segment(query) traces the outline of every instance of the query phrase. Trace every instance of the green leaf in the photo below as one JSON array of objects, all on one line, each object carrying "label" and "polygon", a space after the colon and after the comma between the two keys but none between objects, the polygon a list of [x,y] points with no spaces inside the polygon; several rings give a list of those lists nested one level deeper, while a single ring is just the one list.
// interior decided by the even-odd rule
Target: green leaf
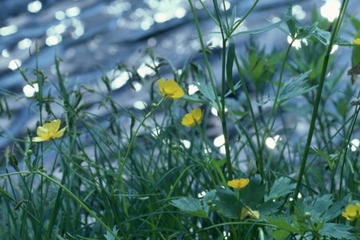
[{"label": "green leaf", "polygon": [[214,91],[210,83],[206,83],[205,79],[205,75],[203,71],[199,69],[198,71],[197,78],[198,82],[195,84],[197,85],[199,90],[203,95],[203,96],[207,98],[212,106],[218,111],[219,111],[218,107],[216,103],[216,97],[214,93]]},{"label": "green leaf", "polygon": [[266,185],[261,183],[261,179],[258,175],[254,175],[250,180],[249,184],[244,188],[240,190],[241,198],[242,202],[247,206],[248,206],[253,209],[256,210],[259,204],[262,203],[265,193]]},{"label": "green leaf", "polygon": [[290,36],[294,39],[296,37],[297,29],[299,25],[299,22],[293,17],[292,8],[292,4],[289,4],[289,6],[285,16],[289,19],[286,22],[287,25],[290,33]]},{"label": "green leaf", "polygon": [[202,104],[209,104],[210,102],[206,100],[202,99],[198,98],[200,97],[194,96],[185,95],[181,98],[184,100],[188,102],[190,102]]},{"label": "green leaf", "polygon": [[208,202],[214,202],[214,201],[216,198],[216,191],[217,190],[213,189],[208,192],[206,192],[206,194],[203,199],[202,201],[203,203],[203,207],[207,214],[207,216],[209,215],[211,208],[209,206]]},{"label": "green leaf", "polygon": [[217,211],[222,215],[225,217],[236,219],[239,219],[239,216],[241,212],[242,206],[234,192],[227,188],[219,187],[217,189],[216,195],[219,199],[214,201],[218,209]]},{"label": "green leaf", "polygon": [[300,27],[297,29],[298,31],[296,35],[296,39],[298,39],[311,38],[314,34],[316,31],[318,25],[317,21],[310,26],[306,27]]},{"label": "green leaf", "polygon": [[260,28],[247,31],[242,31],[238,33],[232,35],[234,36],[241,35],[254,34],[258,34],[266,32],[279,27],[282,23],[286,22],[293,18],[293,17],[286,16],[286,17],[275,23]]},{"label": "green leaf", "polygon": [[283,240],[287,238],[288,235],[289,237],[290,232],[284,230],[278,229],[280,230],[276,230],[271,233],[271,234],[275,240]]},{"label": "green leaf", "polygon": [[[108,240],[115,240],[115,238],[108,230],[105,235],[104,233],[104,235],[105,239]],[[113,228],[114,229],[112,229],[115,234],[117,234],[118,230],[115,225]]]},{"label": "green leaf", "polygon": [[304,212],[309,212],[311,215],[311,220],[314,221],[323,221],[323,214],[329,209],[333,202],[332,201],[332,194],[326,194],[322,196],[317,196],[316,198],[308,197],[304,198],[303,200],[299,200],[296,205],[298,209],[302,208]]},{"label": "green leaf", "polygon": [[233,31],[234,30],[233,28],[235,23],[237,11],[237,9],[236,5],[235,5],[232,10],[232,12],[229,25],[232,26]]},{"label": "green leaf", "polygon": [[349,231],[353,229],[353,227],[344,225],[344,224],[329,223],[325,223],[323,227],[319,230],[319,234],[330,238],[339,239],[356,240],[356,237]]},{"label": "green leaf", "polygon": [[331,34],[329,31],[326,31],[319,28],[316,28],[314,32],[312,34],[310,38],[310,39],[314,41],[318,41],[322,43],[323,45],[328,46],[330,42]]},{"label": "green leaf", "polygon": [[325,221],[329,221],[338,217],[341,213],[347,204],[348,200],[349,202],[350,194],[349,194],[342,199],[332,204],[333,205],[329,208],[331,209],[326,210],[324,215],[322,216],[324,220]]},{"label": "green leaf", "polygon": [[188,214],[193,216],[206,218],[207,217],[207,213],[203,208],[203,207],[198,199],[193,198],[192,196],[187,196],[189,197],[184,197],[174,200],[171,201],[171,204],[176,207],[178,208],[182,211]]},{"label": "green leaf", "polygon": [[318,86],[307,87],[303,85],[305,85],[307,81],[304,79],[308,78],[309,74],[310,74],[311,70],[310,70],[306,72],[297,77],[293,78],[292,78],[286,82],[281,87],[278,100],[278,104],[280,105],[287,101],[288,100],[297,97],[310,91],[316,88]]},{"label": "green leaf", "polygon": [[277,217],[269,217],[265,218],[267,222],[268,222],[273,225],[278,229],[287,231],[291,233],[296,233],[300,234],[301,232],[291,224],[289,220],[284,218],[285,217],[279,216]]},{"label": "green leaf", "polygon": [[[351,60],[352,66],[353,68],[359,64],[360,62],[360,45],[354,45],[352,48]],[[351,75],[352,82],[353,84],[356,79],[357,75],[360,74],[360,73],[352,73]],[[358,28],[357,27],[357,31],[354,37],[355,38],[360,38],[360,29]],[[349,72],[348,75],[350,75]]]},{"label": "green leaf", "polygon": [[295,189],[296,185],[296,183],[292,183],[292,180],[288,178],[282,177],[280,177],[280,178],[276,180],[270,190],[269,194],[266,196],[265,197],[265,201],[267,201],[271,199],[276,199],[290,193]]},{"label": "green leaf", "polygon": [[232,73],[233,65],[235,57],[235,44],[233,38],[229,38],[228,41],[229,44],[227,57],[226,66],[226,76],[227,74],[228,85],[231,91],[234,95],[236,94],[235,91],[233,82],[233,78]]}]

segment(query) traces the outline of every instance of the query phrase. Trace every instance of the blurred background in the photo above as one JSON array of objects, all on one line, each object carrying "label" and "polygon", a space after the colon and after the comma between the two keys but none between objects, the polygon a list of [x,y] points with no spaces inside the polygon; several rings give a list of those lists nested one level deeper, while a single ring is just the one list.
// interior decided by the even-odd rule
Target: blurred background
[{"label": "blurred background", "polygon": [[[36,83],[32,86],[27,83],[18,71],[19,67],[25,70],[30,82],[36,79],[32,71],[38,63],[38,68],[43,70],[49,81],[56,81],[55,56],[62,58],[61,71],[67,78],[69,87],[83,84],[101,90],[103,86],[99,83],[102,76],[107,76],[111,82],[111,87],[119,97],[119,103],[125,107],[143,109],[148,100],[146,94],[140,94],[143,90],[140,82],[133,83],[133,89],[126,83],[132,75],[125,71],[113,71],[118,64],[125,64],[142,77],[153,76],[154,72],[146,64],[154,64],[150,59],[147,49],[151,48],[156,56],[161,56],[171,61],[176,69],[180,69],[189,58],[195,59],[199,56],[199,43],[188,0],[64,0],[60,1],[52,0],[33,1],[17,0],[0,0],[0,102],[5,110],[7,105],[13,112],[10,120],[6,111],[2,112],[0,118],[0,145],[1,153],[12,142],[12,138],[20,138],[26,134],[26,126],[34,130],[38,116],[32,112],[33,105],[31,98],[37,90]],[[254,11],[239,28],[239,32],[266,26],[283,18],[291,1],[285,0],[260,0]],[[341,4],[340,0],[294,0],[292,8],[293,14],[304,25],[310,24],[313,10],[331,22],[337,16]],[[203,9],[199,1],[193,1],[201,24],[205,40],[215,51],[220,48],[221,38],[215,25]],[[252,36],[259,45],[270,51],[277,47],[285,48],[289,40],[285,34],[278,29],[266,33]],[[242,17],[251,7],[254,0],[227,0],[222,7],[222,11],[231,11],[236,6],[237,16]],[[342,48],[339,54],[339,67],[348,65],[350,69],[350,48]],[[250,36],[240,34],[236,39],[237,52],[240,53]],[[343,38],[352,41],[351,33],[356,33],[349,23],[344,29]],[[347,13],[356,15],[359,11],[360,5],[352,0]],[[213,59],[215,72],[218,65],[220,55],[215,54]],[[164,77],[171,77],[171,68],[164,71]],[[213,1],[204,0],[204,5],[211,6]],[[39,51],[36,55],[35,46],[36,41],[39,45]],[[51,86],[45,86],[45,94],[51,90]],[[5,97],[8,103],[3,102]]]}]

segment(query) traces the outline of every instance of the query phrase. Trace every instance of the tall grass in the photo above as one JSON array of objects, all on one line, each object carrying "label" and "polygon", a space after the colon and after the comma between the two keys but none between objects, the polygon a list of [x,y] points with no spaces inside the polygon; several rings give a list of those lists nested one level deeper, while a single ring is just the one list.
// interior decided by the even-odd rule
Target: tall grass
[{"label": "tall grass", "polygon": [[[259,1],[255,1],[243,16],[238,16],[235,8],[226,10],[225,1],[213,1],[211,7],[200,1],[202,8],[212,20],[220,38],[221,72],[215,72],[211,57],[213,49],[208,45],[193,1],[189,1],[202,58],[196,61],[190,58],[179,71],[169,62],[149,50],[152,61],[160,63],[153,66],[154,76],[141,77],[121,64],[113,71],[124,71],[144,85],[151,102],[142,110],[125,108],[114,96],[109,77],[104,75],[99,83],[103,88],[81,85],[71,86],[60,70],[61,60],[55,56],[56,79],[48,79],[37,65],[32,69],[20,69],[20,73],[28,84],[38,84],[38,90],[33,98],[27,99],[30,109],[39,117],[36,126],[28,126],[28,136],[15,140],[5,151],[4,159],[10,166],[0,176],[1,208],[0,239],[255,239],[359,239],[360,220],[358,143],[354,141],[359,110],[357,99],[357,89],[344,79],[345,69],[339,69],[336,64],[337,56],[334,46],[341,48],[352,47],[354,55],[358,47],[342,38],[346,37],[342,29],[347,17],[346,12],[348,1],[344,0],[337,18],[332,24],[314,13],[312,25],[304,26],[292,15],[291,6],[280,20],[257,29],[239,32],[239,27],[256,9]],[[286,47],[268,52],[255,39],[267,31],[277,31],[292,39]],[[33,142],[37,128],[55,119],[62,119],[61,128],[66,127],[65,135],[42,142]],[[172,69],[172,77],[180,86],[163,90],[158,87],[163,68]],[[191,127],[182,125],[182,117],[199,107],[203,115],[201,121],[195,118]],[[253,35],[240,52],[235,39],[246,35]],[[176,88],[184,89],[185,95],[178,99],[171,98],[170,92]],[[211,125],[217,126],[220,145],[209,131]],[[192,95],[188,90],[191,84],[199,89]],[[1,104],[1,110],[10,113],[10,109]],[[303,45],[298,49],[292,47],[299,42]],[[351,17],[352,24],[357,27],[358,22]]]}]

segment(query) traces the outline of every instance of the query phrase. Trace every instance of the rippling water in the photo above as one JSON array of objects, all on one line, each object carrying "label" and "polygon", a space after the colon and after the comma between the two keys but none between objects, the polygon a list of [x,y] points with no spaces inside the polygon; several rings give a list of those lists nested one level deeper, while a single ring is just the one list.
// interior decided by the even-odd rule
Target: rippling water
[{"label": "rippling water", "polygon": [[[1,151],[12,142],[11,137],[18,138],[26,134],[26,126],[34,126],[38,116],[31,113],[31,101],[24,96],[31,96],[37,89],[28,85],[17,71],[18,67],[26,69],[31,81],[34,77],[30,69],[36,66],[35,42],[39,43],[38,64],[52,82],[56,80],[54,61],[55,54],[62,58],[61,71],[67,75],[70,87],[76,84],[85,84],[96,88],[102,75],[107,74],[111,80],[111,85],[114,90],[121,91],[121,103],[126,107],[142,108],[140,101],[148,101],[142,95],[124,88],[129,77],[126,72],[112,72],[117,63],[122,62],[134,67],[142,77],[154,74],[145,64],[150,60],[145,51],[146,47],[152,47],[155,53],[170,60],[179,69],[189,56],[194,56],[199,49],[199,45],[188,1],[184,0],[116,0],[58,1],[52,0],[40,1],[4,0],[0,12],[0,84],[1,97],[12,95],[9,99],[10,107],[13,111],[12,119],[8,121],[6,115],[0,116],[1,130],[6,138],[0,138]],[[282,18],[289,4],[289,0],[260,0],[255,11],[238,30],[243,31],[267,25],[272,21]],[[294,2],[293,13],[301,22],[308,23],[310,16],[309,12],[315,5],[322,14],[330,19],[339,8],[339,0],[323,1],[299,0]],[[211,43],[214,48],[219,47],[220,38],[212,21],[206,15],[198,1],[194,1],[204,33],[213,33],[204,35],[206,41]],[[268,48],[287,44],[285,35],[276,30],[259,36],[258,42]],[[232,1],[228,0],[223,8],[237,7],[238,16],[242,16],[251,6],[254,0]],[[348,9],[353,13],[359,10],[358,4],[352,1]],[[238,37],[236,41],[239,50],[248,37]],[[215,64],[218,60],[214,59],[214,72],[221,66]],[[137,83],[138,91],[141,91],[141,84]],[[210,5],[211,1],[205,0],[205,4]]]}]

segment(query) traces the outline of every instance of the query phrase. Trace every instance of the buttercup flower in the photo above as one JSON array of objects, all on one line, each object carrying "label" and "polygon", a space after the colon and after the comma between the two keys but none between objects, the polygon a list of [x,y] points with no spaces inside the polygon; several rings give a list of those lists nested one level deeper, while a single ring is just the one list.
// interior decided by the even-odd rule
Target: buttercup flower
[{"label": "buttercup flower", "polygon": [[57,119],[38,127],[36,132],[38,136],[33,138],[32,140],[33,142],[37,142],[48,141],[55,138],[61,138],[63,135],[66,129],[66,127],[65,127],[60,130],[59,129],[61,124],[61,120],[60,119]]},{"label": "buttercup flower", "polygon": [[360,46],[360,38],[355,38],[354,40],[354,44],[359,44]]},{"label": "buttercup flower", "polygon": [[233,187],[231,188],[239,189],[243,188],[248,185],[249,181],[249,179],[247,178],[239,178],[241,179],[237,179],[229,181],[228,182],[228,186]]},{"label": "buttercup flower", "polygon": [[176,99],[181,98],[184,94],[184,92],[180,86],[173,80],[168,80],[165,82],[164,78],[162,78],[158,80],[158,85],[160,93],[164,96],[171,97],[169,98]]},{"label": "buttercup flower", "polygon": [[359,217],[360,217],[360,203],[355,204],[357,205],[349,205],[346,207],[344,212],[342,212],[342,216],[346,218],[347,220],[352,221]]},{"label": "buttercup flower", "polygon": [[187,126],[194,126],[201,123],[203,115],[203,113],[201,109],[200,108],[196,108],[189,113],[184,116],[182,120],[182,125]]},{"label": "buttercup flower", "polygon": [[253,210],[247,206],[241,209],[240,218],[241,220],[247,217],[254,219],[259,219],[260,217],[260,213],[257,211]]}]

